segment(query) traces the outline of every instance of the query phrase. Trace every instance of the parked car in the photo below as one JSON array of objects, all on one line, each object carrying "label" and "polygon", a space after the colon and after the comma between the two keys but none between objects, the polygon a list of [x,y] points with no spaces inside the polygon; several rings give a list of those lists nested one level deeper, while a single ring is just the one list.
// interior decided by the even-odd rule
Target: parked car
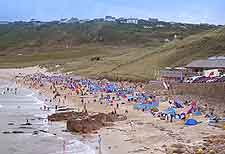
[{"label": "parked car", "polygon": [[203,76],[192,76],[194,77],[190,77],[183,82],[188,83],[193,83],[193,81]]},{"label": "parked car", "polygon": [[208,77],[202,76],[200,77],[195,79],[192,83],[205,83],[212,78]]},{"label": "parked car", "polygon": [[223,76],[214,81],[212,82],[225,82],[225,76]]}]

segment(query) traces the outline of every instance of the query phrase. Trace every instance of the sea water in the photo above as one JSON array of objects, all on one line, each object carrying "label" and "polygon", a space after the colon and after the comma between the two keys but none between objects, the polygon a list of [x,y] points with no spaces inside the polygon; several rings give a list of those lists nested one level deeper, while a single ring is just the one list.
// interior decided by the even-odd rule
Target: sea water
[{"label": "sea water", "polygon": [[[46,119],[48,115],[54,112],[53,110],[49,111],[44,111],[40,110],[44,103],[44,97],[39,96],[38,94],[28,89],[19,88],[16,95],[13,91],[7,93],[5,87],[15,88],[15,83],[9,83],[4,85],[0,85],[0,153],[3,154],[95,154],[95,143],[90,143],[84,140],[82,143],[80,140],[83,139],[79,136],[75,136],[69,133],[62,130],[66,129],[65,123],[57,122],[50,122]],[[14,131],[22,131],[25,133],[19,134],[3,134],[3,132],[11,132]],[[26,123],[27,119],[32,125],[30,126],[23,126],[22,124]],[[38,134],[34,134],[34,131],[38,131]],[[5,92],[3,95],[3,90]]]}]

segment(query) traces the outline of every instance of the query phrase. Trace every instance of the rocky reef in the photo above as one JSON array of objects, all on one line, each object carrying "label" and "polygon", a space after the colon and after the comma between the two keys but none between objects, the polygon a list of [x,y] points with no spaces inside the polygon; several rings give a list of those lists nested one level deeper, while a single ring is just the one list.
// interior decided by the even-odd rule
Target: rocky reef
[{"label": "rocky reef", "polygon": [[80,133],[84,134],[91,133],[95,132],[101,128],[106,126],[110,126],[113,125],[113,122],[126,120],[127,118],[126,116],[117,114],[107,113],[109,114],[101,113],[95,113],[89,114],[85,112],[59,112],[61,113],[56,113],[52,115],[48,116],[48,120],[53,121],[67,121],[67,130],[71,131],[72,132]]}]

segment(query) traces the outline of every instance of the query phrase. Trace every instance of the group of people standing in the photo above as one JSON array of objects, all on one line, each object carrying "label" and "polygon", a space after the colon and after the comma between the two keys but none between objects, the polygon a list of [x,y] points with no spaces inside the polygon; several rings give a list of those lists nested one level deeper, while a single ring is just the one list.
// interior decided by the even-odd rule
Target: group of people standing
[{"label": "group of people standing", "polygon": [[16,88],[10,88],[9,87],[5,88],[5,89],[2,93],[2,95],[11,94],[17,95],[17,93],[18,89]]}]

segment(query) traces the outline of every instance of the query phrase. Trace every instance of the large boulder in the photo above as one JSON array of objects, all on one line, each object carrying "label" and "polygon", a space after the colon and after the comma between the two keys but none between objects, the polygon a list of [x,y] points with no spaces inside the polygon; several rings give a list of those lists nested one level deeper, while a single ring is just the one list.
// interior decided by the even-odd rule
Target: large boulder
[{"label": "large boulder", "polygon": [[72,132],[83,133],[92,133],[94,131],[98,130],[103,127],[106,126],[112,125],[112,122],[123,120],[126,120],[126,116],[123,116],[114,114],[96,113],[98,114],[91,115],[87,117],[83,118],[72,118],[67,121],[67,129]]},{"label": "large boulder", "polygon": [[90,133],[101,128],[102,126],[103,128],[103,123],[100,121],[98,121],[94,119],[90,118],[85,118],[87,119],[69,119],[67,122],[67,129],[72,132],[83,133]]}]

